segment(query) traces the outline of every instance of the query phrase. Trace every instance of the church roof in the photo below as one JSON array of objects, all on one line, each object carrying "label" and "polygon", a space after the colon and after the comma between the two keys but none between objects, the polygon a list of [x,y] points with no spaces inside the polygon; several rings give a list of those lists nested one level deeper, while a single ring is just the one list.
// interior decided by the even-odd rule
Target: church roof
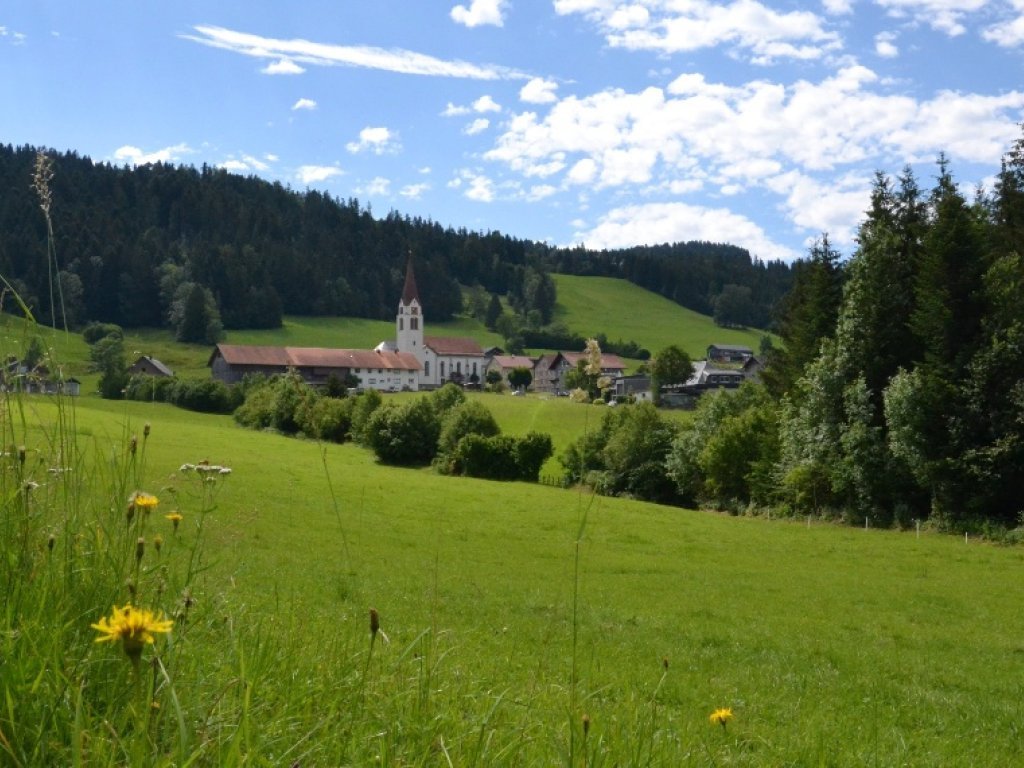
[{"label": "church roof", "polygon": [[407,265],[404,285],[402,295],[402,303],[406,305],[410,304],[414,299],[421,304],[415,279],[412,262],[411,254],[407,261]]},{"label": "church roof", "polygon": [[249,346],[218,344],[211,356],[211,362],[218,353],[231,365],[250,365],[272,367],[318,368],[373,368],[393,370],[420,370],[420,365],[415,356],[409,353],[387,351],[321,348]]},{"label": "church roof", "polygon": [[424,346],[429,348],[439,355],[483,356],[483,350],[480,344],[475,339],[463,337],[425,337]]}]

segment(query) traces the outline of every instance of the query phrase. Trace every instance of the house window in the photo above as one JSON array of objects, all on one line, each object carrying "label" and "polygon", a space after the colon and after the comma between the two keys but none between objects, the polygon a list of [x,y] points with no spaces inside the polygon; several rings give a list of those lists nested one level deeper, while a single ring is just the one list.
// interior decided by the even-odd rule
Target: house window
[{"label": "house window", "polygon": [[429,361],[424,361],[424,376],[429,378],[430,374],[430,361],[428,360]]},{"label": "house window", "polygon": [[413,330],[417,330],[418,328],[418,318],[413,317],[415,318],[411,318],[410,323],[410,329]]},{"label": "house window", "polygon": [[400,317],[399,320],[399,331],[405,330],[404,329],[404,319]]},{"label": "house window", "polygon": [[473,361],[472,372],[475,376],[477,373],[477,363]]},{"label": "house window", "polygon": [[418,314],[418,309],[415,305],[410,308],[410,313],[414,315]]},{"label": "house window", "polygon": [[440,376],[443,378],[445,375],[445,364],[443,361],[439,363],[439,368]]},{"label": "house window", "polygon": [[456,365],[456,369],[459,374],[461,374],[461,361],[458,361]]}]

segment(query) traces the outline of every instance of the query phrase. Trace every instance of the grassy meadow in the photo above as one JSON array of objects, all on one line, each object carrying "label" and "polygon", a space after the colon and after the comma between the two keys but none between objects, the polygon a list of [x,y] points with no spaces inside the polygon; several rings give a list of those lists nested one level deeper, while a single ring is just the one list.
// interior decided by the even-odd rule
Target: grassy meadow
[{"label": "grassy meadow", "polygon": [[765,332],[757,329],[729,329],[716,326],[711,318],[680,306],[661,296],[621,279],[601,277],[585,277],[554,274],[558,297],[554,319],[565,323],[573,331],[590,337],[602,331],[611,340],[635,341],[653,353],[673,344],[680,346],[694,359],[703,359],[710,343],[736,344],[745,345],[756,351]]},{"label": "grassy meadow", "polygon": [[[524,484],[499,483],[378,466],[369,451],[353,445],[327,445],[241,429],[226,417],[202,416],[159,404],[26,397],[6,401],[2,463],[4,608],[0,763],[14,765],[251,765],[892,766],[1012,765],[1024,749],[1024,622],[1016,592],[1024,551],[933,534],[842,528],[816,522],[736,518]],[[134,663],[116,643],[96,643],[92,625],[128,600],[176,619]],[[506,398],[510,410],[494,409],[510,431],[526,425],[531,407],[543,425],[590,409],[557,400]],[[126,498],[141,489],[161,499],[156,511],[126,518]],[[232,469],[205,479],[183,465],[204,460]],[[725,727],[709,722],[709,714],[724,706],[734,715]],[[176,532],[163,515],[173,509],[184,516]],[[378,611],[380,632],[371,634],[370,607]]]}]

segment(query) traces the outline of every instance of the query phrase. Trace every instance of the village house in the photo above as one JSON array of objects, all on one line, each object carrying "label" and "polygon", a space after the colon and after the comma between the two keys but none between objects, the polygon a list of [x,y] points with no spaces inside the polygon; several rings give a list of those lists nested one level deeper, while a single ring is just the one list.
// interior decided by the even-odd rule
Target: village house
[{"label": "village house", "polygon": [[[549,371],[547,375],[548,381],[552,382],[554,391],[567,390],[566,377],[569,372],[575,369],[580,362],[586,360],[586,352],[558,352],[549,367]],[[601,376],[607,376],[614,379],[624,374],[626,365],[618,355],[601,352]]]},{"label": "village house", "polygon": [[718,344],[711,344],[707,349],[707,360],[712,362],[721,363],[742,363],[753,356],[753,350],[748,347],[740,345]]},{"label": "village house", "polygon": [[174,372],[159,360],[153,357],[142,355],[128,369],[128,375],[134,375],[139,374],[157,377],[174,377]]},{"label": "village house", "polygon": [[488,363],[485,373],[493,370],[498,372],[505,383],[509,383],[508,375],[518,368],[524,368],[530,371],[532,376],[534,376],[534,358],[521,355],[496,355]]}]

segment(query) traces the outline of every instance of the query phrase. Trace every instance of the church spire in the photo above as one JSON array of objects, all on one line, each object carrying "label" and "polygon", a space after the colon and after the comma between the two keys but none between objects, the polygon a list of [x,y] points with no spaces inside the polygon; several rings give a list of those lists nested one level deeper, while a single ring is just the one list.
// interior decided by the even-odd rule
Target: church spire
[{"label": "church spire", "polygon": [[409,305],[414,299],[420,304],[417,286],[415,280],[412,261],[412,254],[410,249],[408,256],[405,280],[402,296],[402,304]]}]

